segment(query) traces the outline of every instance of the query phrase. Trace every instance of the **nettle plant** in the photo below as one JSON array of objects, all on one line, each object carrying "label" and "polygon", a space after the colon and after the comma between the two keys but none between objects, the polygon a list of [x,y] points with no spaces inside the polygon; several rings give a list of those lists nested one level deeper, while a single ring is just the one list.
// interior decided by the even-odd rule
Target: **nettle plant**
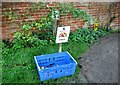
[{"label": "nettle plant", "polygon": [[94,42],[98,41],[99,38],[108,34],[107,32],[101,29],[100,29],[96,31],[93,30],[95,29],[82,29],[80,28],[78,29],[74,32],[70,34],[70,40],[72,41],[79,42],[92,43],[96,43]]}]

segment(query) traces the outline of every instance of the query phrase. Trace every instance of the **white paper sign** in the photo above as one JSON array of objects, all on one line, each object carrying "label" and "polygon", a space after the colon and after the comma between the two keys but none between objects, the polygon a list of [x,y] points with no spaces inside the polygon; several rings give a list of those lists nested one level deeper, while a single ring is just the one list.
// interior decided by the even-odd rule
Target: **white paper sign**
[{"label": "white paper sign", "polygon": [[61,43],[69,41],[68,40],[69,35],[70,31],[70,26],[66,26],[64,27],[58,27],[57,31],[56,42],[57,43]]}]

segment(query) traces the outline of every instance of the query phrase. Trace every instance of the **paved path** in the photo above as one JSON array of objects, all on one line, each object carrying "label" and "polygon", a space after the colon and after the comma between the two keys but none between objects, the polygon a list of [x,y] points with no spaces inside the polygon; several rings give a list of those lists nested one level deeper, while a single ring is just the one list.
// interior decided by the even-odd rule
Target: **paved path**
[{"label": "paved path", "polygon": [[112,34],[110,35],[100,39],[100,42],[99,40],[98,44],[92,46],[82,57],[82,59],[80,59],[79,64],[80,65],[82,66],[81,73],[81,74],[85,76],[85,77],[89,83],[117,83],[118,81],[118,35],[120,34]]},{"label": "paved path", "polygon": [[101,38],[98,43],[90,47],[90,49],[83,55],[81,59],[80,59],[78,64],[82,66],[81,70],[78,76],[78,77],[68,80],[65,80],[63,83],[65,82],[66,83],[69,85],[71,85],[71,83],[118,83],[118,34],[111,34],[111,35]]}]

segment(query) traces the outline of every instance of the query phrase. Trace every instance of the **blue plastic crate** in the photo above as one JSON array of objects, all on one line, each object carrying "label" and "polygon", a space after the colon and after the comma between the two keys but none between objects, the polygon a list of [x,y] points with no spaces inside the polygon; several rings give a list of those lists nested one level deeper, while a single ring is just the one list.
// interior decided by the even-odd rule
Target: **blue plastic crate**
[{"label": "blue plastic crate", "polygon": [[55,79],[65,76],[73,75],[75,71],[77,63],[73,57],[67,52],[61,52],[59,53],[51,54],[36,56],[34,56],[35,63],[38,71],[39,76],[41,81],[52,79]]}]

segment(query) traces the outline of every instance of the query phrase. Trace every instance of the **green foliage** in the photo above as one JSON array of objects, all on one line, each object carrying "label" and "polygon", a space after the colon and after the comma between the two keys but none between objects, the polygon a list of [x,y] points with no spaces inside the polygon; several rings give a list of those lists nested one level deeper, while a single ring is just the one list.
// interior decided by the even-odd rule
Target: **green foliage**
[{"label": "green foliage", "polygon": [[48,31],[48,32],[39,33],[38,36],[39,39],[42,40],[47,40],[48,42],[48,44],[53,45],[55,45],[55,42],[56,36],[54,36],[52,35],[52,31]]},{"label": "green foliage", "polygon": [[99,37],[107,35],[106,34],[106,32],[100,29],[96,31],[95,31],[92,29],[84,29],[80,28],[82,29],[77,29],[75,32],[71,33],[70,38],[71,41],[80,42],[93,43],[97,40],[99,39]]},{"label": "green foliage", "polygon": [[[67,14],[72,14],[74,18],[78,18],[80,17],[85,20],[89,22],[90,22],[91,18],[90,18],[91,16],[85,11],[78,8],[75,8],[73,3],[72,2],[70,3],[63,3],[65,4],[57,2],[56,5],[56,7],[52,7],[48,8],[50,9],[50,13],[49,11],[48,15],[44,16],[40,20],[31,22],[31,26],[36,28],[40,30],[48,29],[52,29],[53,28],[52,24],[53,26],[53,21],[51,15],[52,17],[52,12],[55,17],[57,14],[55,11],[58,10],[60,13],[60,15]],[[32,3],[32,4],[28,9],[24,10],[24,13],[20,15],[22,16],[20,17],[24,17],[28,16],[30,17],[32,16],[28,14],[30,14],[30,10],[34,11],[35,12],[36,10],[40,10],[42,8],[46,9],[47,7],[47,3],[44,3],[40,2],[38,3]],[[15,11],[14,13],[10,7],[9,10],[10,8],[10,12],[5,12],[6,16],[10,19],[14,19],[12,20],[18,19],[18,15]]]},{"label": "green foliage", "polygon": [[17,32],[16,32],[14,36],[14,39],[12,43],[13,43],[13,48],[17,49],[27,47],[41,46],[43,46],[47,44],[47,40],[41,40],[37,38],[39,37],[35,36],[32,36],[32,34],[28,34]]},{"label": "green foliage", "polygon": [[23,26],[21,29],[21,30],[26,31],[30,30],[31,28],[32,27],[28,24],[24,25]]},{"label": "green foliage", "polygon": [[33,49],[29,48],[25,48],[27,49],[21,49],[16,52],[15,50],[9,49],[12,51],[9,51],[9,54],[5,56],[3,53],[3,69],[4,67],[3,72],[3,82],[6,83],[10,83],[15,82],[17,83],[22,82],[26,82],[24,83],[31,82],[29,83],[34,82],[39,82],[39,80],[37,76],[37,71],[36,73],[35,66],[33,60],[33,56],[36,55],[38,55],[40,52],[40,47],[39,49],[37,48],[31,48]]},{"label": "green foliage", "polygon": [[94,20],[92,16],[90,15],[85,11],[78,8],[74,8],[72,11],[72,14],[74,18],[82,18],[84,20],[89,22],[90,23],[92,18],[92,20]]},{"label": "green foliage", "polygon": [[30,30],[31,26],[27,24],[28,25],[23,25],[23,28],[22,26],[21,31],[14,33],[14,38],[12,42],[14,50],[15,49],[17,49],[27,47],[41,46],[43,46],[47,44],[47,40],[41,40],[37,37],[39,36],[33,35],[33,34]]},{"label": "green foliage", "polygon": [[70,3],[63,3],[65,4],[61,3],[58,3],[58,6],[61,8],[59,8],[61,16],[63,14],[68,14],[72,12],[73,9],[74,11],[74,7],[72,2]]},{"label": "green foliage", "polygon": [[[3,76],[3,83],[24,83],[40,83],[39,77],[35,67],[33,56],[37,55],[41,55],[54,53],[58,52],[58,44],[55,44],[55,36],[51,36],[52,32],[50,32],[40,33],[37,37],[37,34],[34,34],[30,31],[29,30],[30,26],[29,28],[28,24],[24,30],[25,25],[24,27],[23,25],[22,32],[16,32],[14,36],[14,41],[12,42],[13,44],[13,48],[11,48],[8,46],[6,46],[10,44],[3,43],[3,41],[1,45],[3,49],[2,52],[3,58],[2,63],[3,61],[3,68],[4,68],[2,72]],[[75,32],[71,33],[69,38],[70,38],[69,42],[63,44],[63,51],[68,51],[75,59],[78,63],[78,57],[82,55],[86,52],[88,48],[88,44],[85,43],[92,43],[100,37],[106,35],[107,32],[104,31],[100,29],[97,31],[92,30],[94,29],[77,29]],[[71,77],[63,77],[58,79],[57,82],[61,83],[62,82],[67,79],[70,79],[77,76],[80,70],[78,66],[77,66],[75,74]],[[51,83],[54,81],[52,80],[48,81]],[[28,28],[28,29],[26,32],[25,30]],[[19,47],[20,46],[22,47]],[[18,49],[19,48],[21,49]]]},{"label": "green foliage", "polygon": [[[32,58],[36,55],[40,55],[54,53],[58,52],[58,44],[53,45],[47,44],[47,45],[40,47],[42,46],[38,46],[29,48],[23,48],[15,50],[16,49],[9,48],[9,49],[5,55],[3,52],[3,59],[2,57],[3,65],[3,72],[2,70],[3,83],[40,83],[40,82],[36,68],[34,62],[34,58]],[[76,59],[77,59],[79,55],[83,54],[87,49],[88,48],[86,44],[84,43],[82,43],[70,42],[66,44],[62,44],[64,45],[63,51],[67,51],[70,52],[71,55]],[[68,79],[72,77],[67,76],[69,77],[63,77],[59,79],[58,80],[59,84],[60,83],[65,80],[63,79]],[[75,75],[73,75],[73,77],[79,73],[79,68],[77,67]],[[50,82],[49,80],[49,83],[54,82],[52,79]],[[77,50],[78,50],[80,51],[76,53]]]},{"label": "green foliage", "polygon": [[[58,44],[55,44],[55,36],[52,36],[52,34],[51,30],[47,32],[39,33],[38,34],[31,31],[32,28],[35,28],[41,31],[48,29],[52,29],[53,28],[52,24],[53,25],[52,17],[51,16],[53,11],[58,10],[59,10],[61,15],[64,14],[68,14],[72,13],[75,19],[76,18],[80,17],[89,22],[90,20],[90,15],[88,14],[84,11],[80,9],[76,8],[74,8],[73,3],[63,4],[58,3],[59,7],[55,9],[53,8],[49,8],[51,9],[49,14],[48,15],[41,18],[40,20],[34,21],[30,23],[25,24],[21,27],[19,32],[15,32],[14,34],[14,38],[12,42],[7,44],[5,42],[1,44],[2,48],[3,48],[2,52],[3,56],[3,82],[7,83],[20,82],[29,83],[27,82],[34,83],[39,83],[39,79],[37,75],[37,71],[36,71],[33,59],[33,56],[38,55],[45,54],[54,53],[58,52]],[[70,34],[68,43],[63,44],[63,51],[68,51],[78,62],[78,57],[84,53],[88,48],[87,44],[85,43],[94,43],[100,37],[106,35],[106,32],[100,29],[97,31],[92,30],[94,29],[77,29],[76,31]],[[35,4],[33,4],[31,10],[33,10],[34,11],[36,9],[40,10],[41,7],[44,7],[46,10],[46,4],[44,3],[39,3],[40,6],[35,6]],[[75,75],[79,73],[79,69],[77,66],[77,71]],[[63,80],[63,78],[61,78],[61,83]],[[54,16],[56,16],[56,13],[54,13]],[[11,16],[9,13],[8,16]],[[68,77],[63,77],[66,78],[70,78]],[[26,13],[28,13],[27,11]]]},{"label": "green foliage", "polygon": [[89,22],[90,23],[92,18],[92,20],[94,20],[92,16],[90,15],[85,11],[79,8],[75,8],[73,3],[72,2],[70,3],[63,3],[65,4],[58,3],[58,4],[60,8],[60,10],[59,8],[60,12],[61,16],[63,14],[72,14],[74,18],[82,18],[84,20]]},{"label": "green foliage", "polygon": [[4,43],[1,39],[0,41],[0,45],[1,51],[3,53],[0,53],[6,55],[4,56],[9,55],[10,51],[9,53],[10,50],[9,47],[7,43],[6,44],[4,40]]},{"label": "green foliage", "polygon": [[51,18],[52,17],[44,17],[42,18],[38,21],[33,21],[31,24],[31,26],[37,28],[38,30],[42,30],[51,29],[53,28],[53,22]]},{"label": "green foliage", "polygon": [[17,16],[19,15],[15,12],[14,13],[10,7],[9,9],[11,10],[9,12],[5,12],[5,15],[9,18],[7,19],[11,19],[14,20],[18,18]]},{"label": "green foliage", "polygon": [[6,46],[6,44],[1,41],[3,40],[0,40],[0,48],[5,48]]}]

